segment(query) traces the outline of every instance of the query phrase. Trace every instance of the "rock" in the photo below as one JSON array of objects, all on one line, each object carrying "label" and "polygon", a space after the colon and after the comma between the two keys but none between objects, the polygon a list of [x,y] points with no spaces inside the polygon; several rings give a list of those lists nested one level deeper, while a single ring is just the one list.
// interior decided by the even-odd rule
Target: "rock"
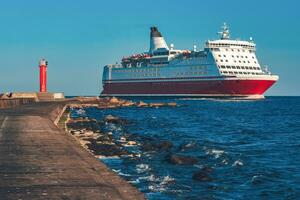
[{"label": "rock", "polygon": [[67,125],[68,129],[79,130],[84,130],[82,129],[91,130],[99,130],[100,128],[100,123],[96,121],[98,120],[86,118],[79,118],[77,119],[72,119],[67,122]]},{"label": "rock", "polygon": [[174,146],[173,145],[171,142],[167,141],[163,141],[163,142],[156,144],[158,143],[144,143],[142,147],[143,150],[146,151],[158,151],[165,150],[165,151],[170,149]]},{"label": "rock", "polygon": [[173,146],[172,142],[168,141],[164,141],[160,143],[156,146],[161,150],[167,150],[172,148]]},{"label": "rock", "polygon": [[177,105],[177,103],[175,102],[170,102],[166,104],[169,106],[174,107],[178,106]]},{"label": "rock", "polygon": [[117,124],[125,124],[129,122],[125,121],[127,120],[121,119],[118,117],[113,116],[111,115],[107,115],[104,120],[105,122]]},{"label": "rock", "polygon": [[130,154],[127,151],[114,144],[101,144],[97,143],[94,141],[93,141],[89,144],[87,144],[88,148],[96,155],[111,156],[118,156]]},{"label": "rock", "polygon": [[94,138],[88,137],[80,137],[80,140],[84,141],[88,141],[91,142],[95,140]]},{"label": "rock", "polygon": [[133,141],[128,141],[127,144],[128,145],[130,146],[137,145],[137,142]]},{"label": "rock", "polygon": [[114,104],[119,104],[120,102],[118,98],[114,97],[113,97],[109,99],[109,103]]},{"label": "rock", "polygon": [[84,140],[83,140],[79,140],[80,144],[85,147],[86,147],[92,142]]},{"label": "rock", "polygon": [[97,107],[97,108],[102,109],[115,108],[118,106],[114,105],[100,105],[98,106]]},{"label": "rock", "polygon": [[94,134],[94,132],[90,131],[85,131],[84,134],[86,137],[92,137]]},{"label": "rock", "polygon": [[161,107],[166,105],[163,103],[150,103],[149,106],[152,107]]},{"label": "rock", "polygon": [[122,102],[121,106],[125,107],[129,107],[134,105],[135,104],[131,101],[124,101],[126,102]]},{"label": "rock", "polygon": [[195,180],[203,182],[209,182],[213,180],[210,175],[210,173],[214,170],[210,167],[206,166],[204,167],[195,173],[194,173],[192,178]]},{"label": "rock", "polygon": [[136,103],[136,106],[139,107],[147,107],[148,105],[148,104],[142,101],[138,101],[140,102]]},{"label": "rock", "polygon": [[71,134],[78,135],[84,133],[82,131],[76,130],[71,130],[71,132],[70,130]]},{"label": "rock", "polygon": [[108,115],[105,117],[105,121],[112,121],[119,120],[119,118],[117,117],[115,117],[111,115]]},{"label": "rock", "polygon": [[126,142],[127,141],[125,137],[120,137],[120,142]]},{"label": "rock", "polygon": [[182,165],[192,165],[198,163],[198,159],[190,156],[184,156],[182,155],[174,154],[170,156],[169,156],[168,160],[171,164]]},{"label": "rock", "polygon": [[108,142],[112,142],[113,140],[112,136],[107,134],[106,135],[102,135],[97,138],[97,142],[107,143]]},{"label": "rock", "polygon": [[112,132],[108,132],[107,135],[112,136],[114,134]]},{"label": "rock", "polygon": [[145,151],[155,151],[156,149],[155,145],[150,143],[144,143],[142,147],[142,150]]},{"label": "rock", "polygon": [[0,94],[0,99],[8,99],[12,96],[7,93],[6,94],[2,93],[4,94]]}]

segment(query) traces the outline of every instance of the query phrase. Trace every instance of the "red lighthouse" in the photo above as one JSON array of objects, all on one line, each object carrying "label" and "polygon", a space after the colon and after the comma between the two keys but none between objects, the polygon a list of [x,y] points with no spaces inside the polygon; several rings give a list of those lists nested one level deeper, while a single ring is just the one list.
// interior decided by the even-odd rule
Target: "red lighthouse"
[{"label": "red lighthouse", "polygon": [[41,59],[39,63],[40,73],[40,92],[47,92],[47,66],[48,64],[46,60],[45,59]]}]

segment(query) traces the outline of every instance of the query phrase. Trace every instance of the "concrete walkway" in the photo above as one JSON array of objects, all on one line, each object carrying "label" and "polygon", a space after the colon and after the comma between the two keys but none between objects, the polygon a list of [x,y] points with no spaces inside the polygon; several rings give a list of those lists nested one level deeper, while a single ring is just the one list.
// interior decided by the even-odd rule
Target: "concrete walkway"
[{"label": "concrete walkway", "polygon": [[0,199],[24,200],[41,199],[74,199],[78,200],[83,199],[113,199],[111,200],[126,199],[130,200],[139,199],[144,199],[144,195],[135,188],[115,174],[80,146],[75,139],[61,131],[53,124],[53,118],[58,114],[54,112],[61,103],[37,103],[39,104],[25,105],[14,109],[0,110]]}]

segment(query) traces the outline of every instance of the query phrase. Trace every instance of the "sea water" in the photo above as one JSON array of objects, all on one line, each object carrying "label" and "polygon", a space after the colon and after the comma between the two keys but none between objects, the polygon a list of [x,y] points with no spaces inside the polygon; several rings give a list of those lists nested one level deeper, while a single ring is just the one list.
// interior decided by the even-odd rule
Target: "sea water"
[{"label": "sea water", "polygon": [[[101,120],[109,114],[128,120],[129,123],[116,125],[109,124],[100,131],[111,131],[114,135],[131,134],[133,139],[141,144],[146,140],[156,143],[167,141],[174,145],[168,150],[148,151],[143,151],[142,146],[135,146],[130,150],[140,156],[107,158],[100,159],[113,170],[144,193],[148,199],[300,199],[300,97],[266,97],[266,99],[253,101],[241,100],[211,99],[171,99],[158,101],[177,102],[178,107],[145,108],[132,107],[113,109],[107,109],[87,108],[85,114],[89,117]],[[167,157],[173,154],[191,156],[200,160],[196,165],[175,165],[168,162]],[[192,178],[194,173],[206,166],[211,168],[210,181],[197,181]]]}]

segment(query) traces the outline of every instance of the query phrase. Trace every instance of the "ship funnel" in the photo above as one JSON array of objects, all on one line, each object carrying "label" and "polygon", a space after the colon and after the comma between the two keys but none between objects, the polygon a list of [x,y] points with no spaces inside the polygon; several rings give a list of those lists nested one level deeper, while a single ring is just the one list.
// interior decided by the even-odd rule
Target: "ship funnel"
[{"label": "ship funnel", "polygon": [[151,53],[152,55],[153,51],[154,51],[158,49],[164,49],[169,50],[169,49],[165,41],[163,36],[162,35],[158,30],[157,27],[151,27],[150,40],[150,48],[149,53]]}]

